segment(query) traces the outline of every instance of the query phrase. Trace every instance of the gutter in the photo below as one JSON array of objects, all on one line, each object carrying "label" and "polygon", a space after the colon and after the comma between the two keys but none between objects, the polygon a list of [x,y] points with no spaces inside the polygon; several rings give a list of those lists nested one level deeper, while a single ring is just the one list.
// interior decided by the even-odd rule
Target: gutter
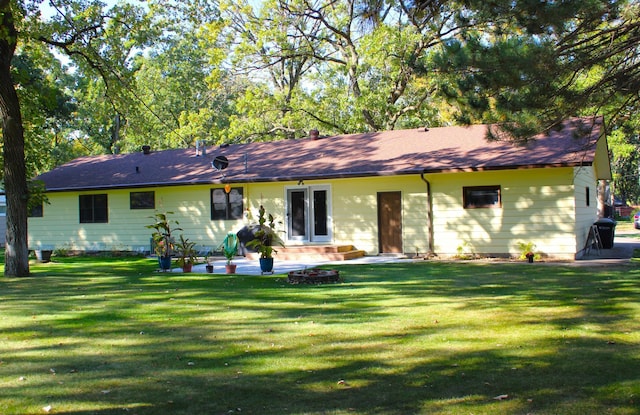
[{"label": "gutter", "polygon": [[434,241],[433,218],[433,208],[431,186],[429,181],[425,177],[425,171],[422,171],[420,175],[422,181],[426,184],[427,196],[427,226],[428,252],[429,257],[434,254]]}]

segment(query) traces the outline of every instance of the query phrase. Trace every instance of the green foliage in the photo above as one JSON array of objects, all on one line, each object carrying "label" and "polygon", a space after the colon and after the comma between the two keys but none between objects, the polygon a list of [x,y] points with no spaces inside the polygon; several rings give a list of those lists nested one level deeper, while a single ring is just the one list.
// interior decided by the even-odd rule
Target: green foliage
[{"label": "green foliage", "polygon": [[456,258],[466,260],[475,258],[477,255],[474,250],[473,245],[467,241],[464,241],[463,243],[456,248]]},{"label": "green foliage", "polygon": [[179,224],[179,223],[170,219],[169,216],[173,214],[173,212],[157,212],[149,218],[154,219],[154,223],[146,226],[146,228],[154,230],[151,234],[155,253],[160,257],[171,257],[173,254],[175,239],[173,232],[182,229],[175,226]]},{"label": "green foliage", "polygon": [[175,244],[175,251],[178,257],[176,262],[178,266],[183,267],[189,264],[193,265],[196,261],[197,256],[196,255],[197,253],[195,249],[196,243],[191,241],[187,238],[186,238],[181,234],[178,241]]},{"label": "green foliage", "polygon": [[640,164],[640,134],[638,133],[640,125],[640,115],[635,115],[627,119],[612,126],[608,136],[608,143],[612,153],[611,162],[613,177],[613,190],[615,195],[628,202],[634,204],[640,204],[640,177],[638,173]]},{"label": "green foliage", "polygon": [[273,258],[273,254],[278,252],[272,247],[275,245],[284,246],[284,243],[278,234],[275,228],[274,218],[272,214],[267,215],[264,207],[260,204],[259,213],[259,217],[257,229],[254,234],[255,238],[247,243],[246,246],[253,249],[260,254],[261,258]]},{"label": "green foliage", "polygon": [[581,267],[425,262],[392,264],[335,266],[347,283],[317,287],[284,284],[285,275],[260,276],[156,273],[156,260],[141,258],[72,257],[56,259],[56,263],[33,265],[33,279],[8,278],[0,279],[1,383],[14,386],[0,388],[3,415],[44,413],[42,408],[51,405],[51,413],[86,414],[91,413],[148,415],[168,412],[173,415],[230,413],[371,415],[376,414],[634,414],[637,410],[639,362],[637,358],[639,309],[631,299],[640,297],[639,267]]},{"label": "green foliage", "polygon": [[38,180],[33,180],[28,182],[29,196],[27,207],[30,210],[36,207],[41,206],[45,204],[50,204],[47,196],[45,187],[43,182]]},{"label": "green foliage", "polygon": [[532,242],[518,242],[518,249],[520,252],[519,260],[520,258],[521,260],[528,259],[531,255],[535,260],[539,260],[541,258],[541,254],[535,251],[537,246]]},{"label": "green foliage", "polygon": [[238,239],[236,234],[230,231],[225,238],[220,248],[221,248],[223,254],[227,260],[227,264],[231,264],[238,251]]}]

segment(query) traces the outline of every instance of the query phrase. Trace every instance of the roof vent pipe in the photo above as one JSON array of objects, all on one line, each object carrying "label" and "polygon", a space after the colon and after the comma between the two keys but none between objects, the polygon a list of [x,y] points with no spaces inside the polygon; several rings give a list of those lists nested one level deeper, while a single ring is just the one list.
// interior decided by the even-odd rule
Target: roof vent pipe
[{"label": "roof vent pipe", "polygon": [[311,129],[309,133],[310,137],[312,140],[316,140],[319,139],[319,130],[317,129]]},{"label": "roof vent pipe", "polygon": [[203,140],[196,140],[195,145],[196,143],[196,150],[195,155],[198,156],[202,155],[202,156],[206,155],[206,150],[205,141]]},{"label": "roof vent pipe", "polygon": [[144,145],[143,144],[142,149],[144,155],[149,155],[151,151],[151,147],[148,145]]}]

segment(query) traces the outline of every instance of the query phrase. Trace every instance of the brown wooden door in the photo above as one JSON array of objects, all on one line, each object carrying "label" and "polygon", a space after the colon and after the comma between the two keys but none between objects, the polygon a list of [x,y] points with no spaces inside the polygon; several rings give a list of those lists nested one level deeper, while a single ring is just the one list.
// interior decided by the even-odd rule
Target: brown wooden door
[{"label": "brown wooden door", "polygon": [[379,192],[377,196],[378,210],[379,249],[379,253],[403,253],[402,240],[402,215],[401,192]]}]

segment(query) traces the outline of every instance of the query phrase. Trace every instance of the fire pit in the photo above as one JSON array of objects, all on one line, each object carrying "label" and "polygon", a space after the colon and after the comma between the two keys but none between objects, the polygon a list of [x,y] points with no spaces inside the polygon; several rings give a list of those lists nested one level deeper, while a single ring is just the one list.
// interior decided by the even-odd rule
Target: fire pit
[{"label": "fire pit", "polygon": [[289,272],[287,281],[291,284],[320,284],[341,282],[339,275],[339,271],[335,270],[305,269],[306,270],[292,271]]}]

